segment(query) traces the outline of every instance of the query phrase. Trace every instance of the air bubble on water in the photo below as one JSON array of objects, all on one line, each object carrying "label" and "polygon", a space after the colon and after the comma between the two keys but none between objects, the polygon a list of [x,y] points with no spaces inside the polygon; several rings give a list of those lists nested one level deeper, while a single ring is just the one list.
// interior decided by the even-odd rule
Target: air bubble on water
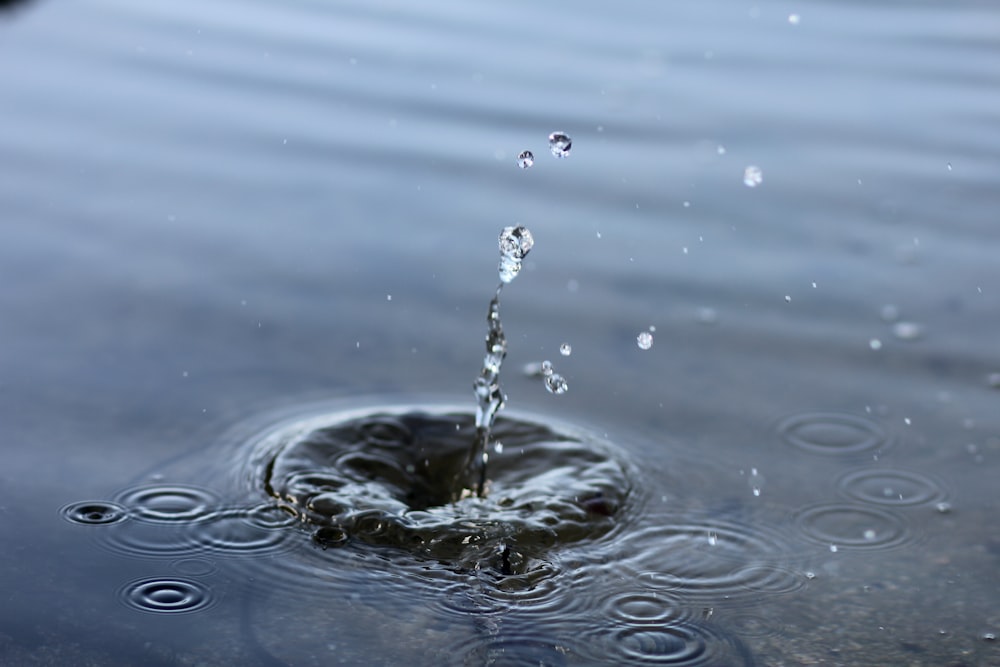
[{"label": "air bubble on water", "polygon": [[991,642],[995,641],[997,637],[996,633],[991,632],[987,632],[982,635],[982,640]]},{"label": "air bubble on water", "polygon": [[526,227],[518,225],[505,227],[499,237],[499,248],[501,255],[498,271],[500,279],[503,283],[509,283],[517,276],[521,269],[523,259],[533,247],[533,238],[530,231]]},{"label": "air bubble on water", "polygon": [[716,545],[718,541],[718,534],[714,531],[709,531],[707,535],[708,544],[712,546]]},{"label": "air bubble on water", "polygon": [[559,158],[564,158],[568,156],[572,146],[572,140],[566,133],[557,131],[549,134],[549,144],[550,150],[553,156]]},{"label": "air bubble on water", "polygon": [[752,492],[755,497],[759,497],[761,494],[761,490],[759,486],[753,486],[752,488]]},{"label": "air bubble on water", "polygon": [[872,338],[869,342],[869,347],[873,350],[877,351],[881,349],[882,343],[878,338]]},{"label": "air bubble on water", "polygon": [[572,353],[572,346],[568,343],[561,343],[559,350],[561,355],[566,356],[570,356]]},{"label": "air bubble on water", "polygon": [[876,531],[873,529],[866,529],[863,534],[864,539],[867,541],[873,541],[876,539],[877,535]]},{"label": "air bubble on water", "polygon": [[800,23],[801,19],[800,15],[796,13],[793,13],[788,16],[788,22],[793,25],[797,25]]},{"label": "air bubble on water", "polygon": [[892,329],[894,336],[901,340],[906,340],[910,341],[919,339],[923,333],[923,327],[918,323],[906,321],[900,321],[895,323]]},{"label": "air bubble on water", "polygon": [[534,162],[534,156],[532,152],[528,150],[520,152],[517,158],[517,162],[518,166],[522,169],[527,169],[533,166]]},{"label": "air bubble on water", "polygon": [[837,545],[833,544],[829,545],[829,551],[832,553],[837,553],[838,549]]},{"label": "air bubble on water", "polygon": [[747,187],[754,188],[762,183],[763,177],[761,168],[755,165],[750,165],[745,168],[743,182]]},{"label": "air bubble on water", "polygon": [[503,452],[503,447],[504,449],[503,443],[497,440],[494,444],[494,449],[495,453],[500,454]]},{"label": "air bubble on water", "polygon": [[568,390],[568,382],[559,374],[554,372],[545,376],[544,380],[546,388],[549,392],[558,395],[565,394]]},{"label": "air bubble on water", "polygon": [[649,350],[652,346],[653,342],[653,338],[652,334],[647,331],[643,331],[638,334],[637,339],[637,344],[640,349],[645,350]]},{"label": "air bubble on water", "polygon": [[655,333],[656,331],[656,326],[654,325],[650,325],[648,328],[648,329],[651,333]]},{"label": "air bubble on water", "polygon": [[935,506],[936,511],[940,513],[945,514],[950,513],[952,508],[951,504],[945,501],[941,501],[943,502],[938,502]]},{"label": "air bubble on water", "polygon": [[909,426],[910,424],[911,426],[912,422],[911,418],[907,417],[905,417],[903,421],[904,421],[904,424]]},{"label": "air bubble on water", "polygon": [[785,294],[784,299],[786,303],[790,303],[791,301],[791,297],[790,295],[786,295]]}]

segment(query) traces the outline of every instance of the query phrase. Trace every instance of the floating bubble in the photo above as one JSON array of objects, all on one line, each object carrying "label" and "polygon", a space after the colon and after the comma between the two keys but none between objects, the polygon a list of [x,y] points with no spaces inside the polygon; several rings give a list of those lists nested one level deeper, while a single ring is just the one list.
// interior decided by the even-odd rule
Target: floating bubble
[{"label": "floating bubble", "polygon": [[118,504],[105,501],[81,501],[64,506],[60,512],[65,519],[73,523],[89,525],[103,525],[121,522],[128,518],[127,510]]},{"label": "floating bubble", "polygon": [[569,155],[572,145],[572,141],[570,137],[563,132],[554,132],[549,135],[549,145],[552,155],[558,158],[564,158]]},{"label": "floating bubble", "polygon": [[761,168],[755,165],[750,165],[745,168],[743,181],[746,186],[752,188],[756,187],[762,183],[763,177]]},{"label": "floating bubble", "polygon": [[640,349],[644,350],[648,350],[652,347],[653,341],[653,337],[651,333],[647,331],[642,331],[637,336],[637,344]]},{"label": "floating bubble", "polygon": [[131,582],[120,590],[120,598],[125,605],[133,609],[144,612],[174,614],[203,611],[215,602],[208,588],[198,582],[177,578],[150,578]]},{"label": "floating bubble", "polygon": [[566,356],[570,356],[572,352],[572,346],[568,343],[561,343],[559,350],[561,355]]},{"label": "floating bubble", "polygon": [[565,394],[568,390],[568,384],[564,377],[557,373],[553,373],[544,377],[545,387],[551,393],[558,395]]},{"label": "floating bubble", "polygon": [[517,158],[517,162],[518,166],[522,169],[527,169],[533,166],[534,162],[534,156],[532,152],[528,150],[520,152]]}]

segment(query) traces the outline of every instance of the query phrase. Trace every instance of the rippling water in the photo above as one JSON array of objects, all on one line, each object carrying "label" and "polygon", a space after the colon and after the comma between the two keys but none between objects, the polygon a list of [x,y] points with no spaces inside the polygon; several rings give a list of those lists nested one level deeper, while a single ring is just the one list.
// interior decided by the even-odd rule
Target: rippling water
[{"label": "rippling water", "polygon": [[[575,3],[572,7],[514,3],[129,2],[0,2],[0,323],[0,432],[4,439],[1,663],[22,665],[635,664],[712,665],[846,664],[1000,665],[995,514],[1000,432],[997,414],[1000,169],[1000,9],[988,2]],[[497,233],[519,223],[531,228],[536,245],[503,297],[508,409],[500,413],[487,496],[457,501],[451,484],[474,425],[472,382],[482,365],[485,307],[496,286]],[[570,389],[555,396],[532,371],[550,359]],[[549,149],[553,132],[572,139],[560,160]]]}]

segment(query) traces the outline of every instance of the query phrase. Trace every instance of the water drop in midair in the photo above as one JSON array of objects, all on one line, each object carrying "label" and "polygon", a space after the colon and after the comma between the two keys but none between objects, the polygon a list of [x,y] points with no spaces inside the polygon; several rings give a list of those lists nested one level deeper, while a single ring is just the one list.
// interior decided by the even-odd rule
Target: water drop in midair
[{"label": "water drop in midair", "polygon": [[532,151],[525,150],[520,153],[517,158],[517,162],[518,166],[522,169],[526,169],[532,167],[534,163],[534,157]]},{"label": "water drop in midair", "polygon": [[562,132],[554,132],[549,135],[549,145],[552,155],[558,158],[564,158],[569,155],[572,145],[572,140],[568,135]]}]

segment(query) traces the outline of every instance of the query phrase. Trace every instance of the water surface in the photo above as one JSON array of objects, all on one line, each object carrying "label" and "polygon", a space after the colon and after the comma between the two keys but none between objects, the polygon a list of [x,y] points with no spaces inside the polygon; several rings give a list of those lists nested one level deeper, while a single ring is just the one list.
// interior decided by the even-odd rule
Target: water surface
[{"label": "water surface", "polygon": [[[307,665],[412,662],[418,664],[998,664],[996,494],[1000,433],[997,414],[1000,168],[1000,10],[987,2],[589,2],[566,8],[517,3],[124,2],[7,2],[0,22],[0,204],[5,238],[0,245],[0,409],[4,608],[0,660],[6,664]],[[462,537],[488,534],[484,553],[424,552],[367,538],[363,521],[341,544],[319,513],[308,524],[259,484],[258,443],[290,423],[422,410],[467,424],[474,411],[471,383],[482,365],[485,307],[496,286],[496,234],[516,223],[530,226],[536,245],[502,303],[509,349],[503,379],[511,422],[569,434],[624,472],[628,493],[617,503],[574,492],[579,521],[603,527],[517,543],[517,521],[478,524]],[[556,397],[522,366],[551,359],[570,389]],[[570,156],[555,160],[546,143],[555,130],[573,137]],[[509,474],[544,475],[539,461],[521,467],[508,447]],[[652,346],[641,350],[636,336],[654,326]],[[750,165],[761,168],[757,187],[743,184]]]}]

